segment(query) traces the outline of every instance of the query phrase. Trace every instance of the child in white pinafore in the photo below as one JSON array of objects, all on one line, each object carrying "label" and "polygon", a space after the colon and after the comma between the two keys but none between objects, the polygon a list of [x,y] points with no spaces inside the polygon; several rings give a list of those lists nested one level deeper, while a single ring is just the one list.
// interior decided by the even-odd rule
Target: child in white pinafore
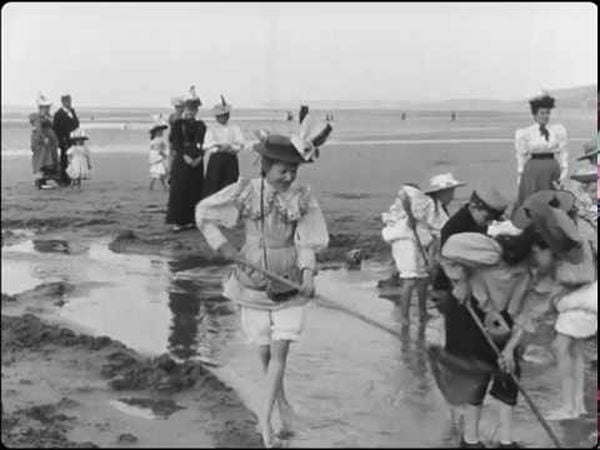
[{"label": "child in white pinafore", "polygon": [[159,116],[155,123],[149,131],[151,140],[149,158],[151,182],[150,180],[149,190],[152,191],[156,180],[160,180],[164,190],[168,190],[166,182],[167,172],[167,146],[163,136],[164,130],[168,128],[167,123],[162,120],[162,116]]},{"label": "child in white pinafore", "polygon": [[[300,291],[292,290],[285,285],[271,282],[262,274],[238,265],[224,283],[224,295],[240,306],[242,327],[250,342],[259,346],[259,352],[268,383],[266,403],[258,418],[265,447],[272,447],[274,442],[271,420],[274,404],[278,405],[282,426],[282,434],[290,431],[293,412],[284,392],[283,377],[290,343],[297,340],[304,326],[305,306],[314,294],[313,278],[316,270],[316,252],[326,247],[329,239],[325,220],[316,199],[308,188],[294,182],[299,165],[312,159],[316,149],[315,140],[304,137],[302,148],[283,135],[264,136],[255,149],[262,157],[262,177],[249,180],[243,178],[199,202],[196,208],[196,223],[211,247],[232,260],[240,258],[293,281],[302,287]],[[244,225],[246,242],[239,253],[225,238],[218,227],[232,228],[239,223]]]},{"label": "child in white pinafore", "polygon": [[70,136],[71,147],[67,150],[67,154],[69,163],[66,172],[71,180],[71,186],[73,189],[76,185],[82,190],[82,180],[90,178],[92,169],[89,149],[87,147],[84,142],[89,139],[83,130],[79,129],[73,131]]}]

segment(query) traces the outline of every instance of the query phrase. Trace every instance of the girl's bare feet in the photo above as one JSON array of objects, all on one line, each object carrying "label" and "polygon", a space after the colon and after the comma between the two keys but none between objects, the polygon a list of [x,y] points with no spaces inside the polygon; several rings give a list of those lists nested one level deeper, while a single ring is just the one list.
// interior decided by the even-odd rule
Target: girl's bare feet
[{"label": "girl's bare feet", "polygon": [[295,435],[294,428],[294,424],[296,415],[293,409],[289,403],[280,401],[279,406],[279,413],[281,424],[281,426],[277,434],[280,439],[289,439]]},{"label": "girl's bare feet", "polygon": [[259,421],[259,427],[263,442],[264,448],[277,448],[280,446],[277,438],[273,434],[272,428],[270,424],[263,421]]}]

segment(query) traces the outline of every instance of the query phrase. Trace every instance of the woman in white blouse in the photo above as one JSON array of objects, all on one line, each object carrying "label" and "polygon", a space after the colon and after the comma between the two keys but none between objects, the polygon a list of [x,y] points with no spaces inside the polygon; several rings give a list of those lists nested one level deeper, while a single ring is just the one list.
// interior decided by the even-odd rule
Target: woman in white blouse
[{"label": "woman in white blouse", "polygon": [[529,100],[531,111],[535,122],[532,126],[516,130],[515,141],[519,189],[517,206],[521,205],[528,196],[541,190],[556,189],[563,185],[566,180],[568,168],[567,135],[565,127],[559,124],[549,124],[550,115],[555,103],[554,98],[545,94]]},{"label": "woman in white blouse", "polygon": [[212,126],[208,128],[205,136],[203,149],[208,160],[203,187],[202,197],[204,198],[209,196],[229,185],[236,182],[239,176],[239,166],[237,154],[245,148],[245,142],[241,129],[236,125],[229,124],[231,105],[226,102],[223,96],[221,96],[221,103],[216,105],[213,109],[213,113],[216,119],[216,123]]}]

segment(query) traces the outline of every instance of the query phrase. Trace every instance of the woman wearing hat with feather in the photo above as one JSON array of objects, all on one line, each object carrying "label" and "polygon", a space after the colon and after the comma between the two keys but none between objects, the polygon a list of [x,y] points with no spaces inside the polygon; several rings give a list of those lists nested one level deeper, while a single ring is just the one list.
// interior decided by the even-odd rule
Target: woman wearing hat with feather
[{"label": "woman wearing hat with feather", "polygon": [[[260,136],[260,142],[253,148],[261,157],[261,177],[250,180],[243,178],[201,201],[196,208],[196,223],[210,246],[229,259],[236,260],[240,258],[289,279],[302,286],[301,291],[291,290],[286,286],[268,280],[263,275],[242,265],[236,266],[224,284],[224,295],[238,304],[241,310],[241,325],[250,342],[259,346],[259,352],[267,382],[267,394],[259,419],[264,445],[269,448],[275,444],[271,424],[272,409],[277,405],[282,420],[283,432],[290,431],[292,411],[285,394],[283,379],[290,343],[298,340],[305,322],[305,306],[314,294],[313,278],[316,271],[316,253],[327,246],[329,238],[325,221],[317,200],[308,187],[295,183],[298,169],[302,164],[312,162],[318,149],[310,136],[297,136],[291,139],[280,135],[269,135],[263,132]],[[219,226],[230,228],[242,223],[245,231],[245,243],[240,251],[234,248],[221,233]]]},{"label": "woman wearing hat with feather", "polygon": [[52,118],[50,114],[50,106],[53,104],[41,93],[37,97],[38,112],[30,114],[29,119],[30,123],[33,127],[31,137],[32,165],[35,181],[35,186],[39,189],[52,189],[55,187],[47,184],[47,180],[56,177],[59,166],[58,145],[58,139],[52,127]]},{"label": "woman wearing hat with feather", "polygon": [[173,160],[170,175],[170,185],[166,224],[172,224],[172,230],[176,232],[194,227],[194,208],[202,196],[203,178],[203,152],[202,147],[206,130],[205,122],[195,119],[202,100],[196,95],[195,86],[191,86],[189,94],[185,99],[183,116],[175,121],[172,131],[172,141],[175,154]]},{"label": "woman wearing hat with feather", "polygon": [[538,191],[548,189],[555,189],[565,183],[568,169],[567,134],[566,129],[560,124],[549,124],[550,114],[555,105],[555,99],[546,93],[533,98],[529,101],[532,115],[535,123],[528,127],[516,130],[515,143],[519,190],[517,206],[521,205],[527,197]]},{"label": "woman wearing hat with feather", "polygon": [[208,160],[203,191],[203,197],[207,197],[227,186],[236,182],[239,176],[239,165],[237,155],[245,146],[244,138],[239,126],[229,124],[230,115],[232,106],[226,102],[222,94],[221,97],[221,102],[213,107],[213,112],[217,123],[213,126],[209,127],[206,133],[204,144],[204,150]]}]

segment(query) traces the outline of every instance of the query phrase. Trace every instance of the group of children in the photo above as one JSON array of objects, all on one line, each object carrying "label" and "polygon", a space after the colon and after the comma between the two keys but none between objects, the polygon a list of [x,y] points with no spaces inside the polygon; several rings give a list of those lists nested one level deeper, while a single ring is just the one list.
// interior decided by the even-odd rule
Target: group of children
[{"label": "group of children", "polygon": [[[391,244],[396,273],[389,279],[400,288],[399,307],[403,324],[409,324],[409,304],[416,288],[421,319],[425,322],[428,292],[445,318],[446,351],[457,356],[479,360],[497,369],[478,380],[465,410],[461,448],[483,448],[478,429],[486,390],[492,381],[491,395],[500,400],[500,448],[519,448],[512,435],[512,417],[519,389],[509,374],[520,375],[520,350],[550,316],[554,324],[552,333],[561,377],[562,405],[547,416],[553,420],[572,419],[586,413],[583,401],[583,341],[596,333],[597,323],[596,261],[597,257],[596,217],[591,220],[580,205],[589,203],[564,190],[567,179],[553,170],[548,182],[559,176],[560,184],[528,194],[508,215],[509,202],[492,186],[474,189],[468,202],[452,216],[448,210],[456,188],[465,185],[450,173],[433,176],[425,190],[410,182],[403,185],[389,211],[383,214],[383,239]],[[257,344],[267,382],[265,404],[258,417],[265,447],[274,446],[279,440],[271,427],[274,408],[279,410],[283,433],[289,432],[293,415],[284,390],[284,374],[290,343],[297,340],[305,324],[305,305],[315,293],[316,252],[328,245],[328,233],[323,214],[309,188],[295,183],[299,166],[315,159],[325,139],[263,134],[254,149],[261,157],[261,177],[251,180],[241,179],[196,204],[195,222],[211,247],[238,265],[224,282],[224,295],[240,305],[242,327],[251,342]],[[219,226],[231,228],[243,223],[246,241],[241,250],[236,249],[219,230]],[[596,183],[597,173],[589,171],[570,177],[586,187],[578,194],[591,192],[590,183]],[[500,355],[493,350],[470,313],[477,315],[500,349]],[[598,150],[586,150],[584,158],[596,164]],[[292,281],[290,285],[272,277],[269,272]],[[538,176],[534,162],[528,170]],[[524,144],[519,144],[520,155],[525,155]]]}]

